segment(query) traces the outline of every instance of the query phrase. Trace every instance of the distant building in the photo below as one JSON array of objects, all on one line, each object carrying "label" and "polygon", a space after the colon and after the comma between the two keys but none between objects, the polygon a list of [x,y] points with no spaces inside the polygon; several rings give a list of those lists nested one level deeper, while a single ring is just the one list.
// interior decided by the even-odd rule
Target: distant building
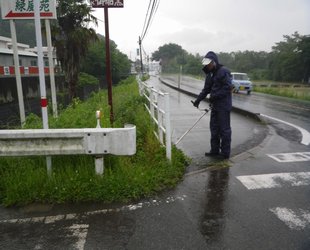
[{"label": "distant building", "polygon": [[149,63],[149,74],[152,75],[157,75],[161,73],[161,65],[160,61],[153,61]]},{"label": "distant building", "polygon": [[[18,43],[17,45],[18,51],[20,70],[22,76],[33,75],[39,74],[38,73],[37,47],[31,49],[30,46],[26,44]],[[12,39],[6,37],[0,36],[0,77],[15,77],[15,74]],[[48,66],[48,51],[47,47],[43,47],[44,60],[45,72],[47,75],[49,71]],[[56,56],[55,50],[53,54],[54,65],[57,65]]]}]

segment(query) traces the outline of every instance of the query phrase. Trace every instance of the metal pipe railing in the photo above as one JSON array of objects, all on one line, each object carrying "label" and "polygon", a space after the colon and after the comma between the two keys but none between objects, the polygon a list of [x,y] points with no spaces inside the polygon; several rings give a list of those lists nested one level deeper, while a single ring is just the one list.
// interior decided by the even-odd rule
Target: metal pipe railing
[{"label": "metal pipe railing", "polygon": [[165,146],[166,150],[166,157],[171,161],[171,136],[170,113],[170,100],[169,93],[163,93],[148,85],[139,78],[137,79],[139,86],[139,91],[140,95],[145,97],[148,102],[148,106],[146,103],[145,107],[152,119],[156,125],[156,130],[153,132],[163,146]]}]

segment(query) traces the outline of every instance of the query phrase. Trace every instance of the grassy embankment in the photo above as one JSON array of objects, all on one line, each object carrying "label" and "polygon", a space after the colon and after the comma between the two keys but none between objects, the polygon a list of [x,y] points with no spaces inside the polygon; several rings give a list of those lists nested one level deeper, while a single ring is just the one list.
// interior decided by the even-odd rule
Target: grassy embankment
[{"label": "grassy embankment", "polygon": [[[36,202],[41,203],[66,203],[89,202],[102,202],[106,203],[117,202],[125,202],[151,196],[162,190],[173,187],[179,182],[183,175],[186,162],[186,157],[180,151],[173,147],[171,164],[165,157],[165,150],[159,143],[153,133],[153,126],[150,122],[150,118],[143,105],[144,99],[139,96],[137,84],[135,78],[129,78],[113,89],[113,97],[115,122],[114,127],[123,127],[125,123],[135,124],[137,128],[137,153],[133,156],[105,156],[105,171],[104,176],[95,175],[94,158],[90,156],[62,156],[52,157],[53,170],[51,178],[47,176],[45,157],[0,157],[0,204],[5,206],[22,205]],[[104,115],[101,119],[102,127],[109,127],[109,111],[107,105],[107,92],[103,91],[94,95],[85,102],[75,101],[66,109],[62,110],[58,119],[49,117],[50,128],[73,128],[96,127],[95,110],[102,110]],[[41,128],[41,118],[31,114],[27,119],[26,128]]]},{"label": "grassy embankment", "polygon": [[[305,84],[301,84],[295,83],[296,84],[289,83],[285,83],[273,82],[269,81],[267,85],[266,82],[253,81],[254,89],[255,92],[258,92],[273,95],[287,97],[302,100],[310,101],[310,85]],[[188,75],[186,76],[192,77],[199,80],[204,80],[204,76],[200,75]],[[175,74],[170,75],[174,76],[176,80],[178,76]]]},{"label": "grassy embankment", "polygon": [[254,91],[257,92],[264,93],[272,95],[287,97],[302,100],[310,101],[310,87],[306,85],[296,84],[287,84],[273,83],[267,84],[256,82],[254,84]]}]

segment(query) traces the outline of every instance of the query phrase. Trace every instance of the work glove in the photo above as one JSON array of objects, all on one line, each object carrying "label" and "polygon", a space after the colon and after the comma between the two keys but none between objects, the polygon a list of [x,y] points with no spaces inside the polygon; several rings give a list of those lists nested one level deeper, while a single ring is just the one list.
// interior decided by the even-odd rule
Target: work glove
[{"label": "work glove", "polygon": [[212,104],[213,102],[214,104],[215,98],[214,96],[210,96],[209,98],[209,102]]},{"label": "work glove", "polygon": [[199,100],[195,100],[193,103],[193,107],[194,105],[197,109],[199,107],[200,101]]},{"label": "work glove", "polygon": [[211,111],[214,110],[214,106],[213,103],[210,103],[209,106],[209,108]]}]

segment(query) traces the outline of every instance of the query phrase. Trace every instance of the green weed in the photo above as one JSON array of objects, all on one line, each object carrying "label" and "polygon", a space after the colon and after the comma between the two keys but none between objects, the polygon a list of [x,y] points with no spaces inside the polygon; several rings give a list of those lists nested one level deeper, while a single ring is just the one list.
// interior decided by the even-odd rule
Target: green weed
[{"label": "green weed", "polygon": [[[125,123],[135,124],[137,128],[137,153],[133,156],[118,156],[108,155],[104,157],[105,172],[103,176],[95,175],[94,158],[90,156],[52,156],[52,163],[53,167],[52,174],[49,178],[46,172],[46,157],[20,157],[16,158],[6,157],[0,158],[0,203],[5,206],[24,205],[35,202],[42,203],[72,203],[98,201],[107,203],[116,202],[124,202],[150,196],[165,189],[173,187],[179,182],[183,175],[186,162],[186,156],[173,146],[172,161],[168,161],[165,156],[165,150],[159,143],[153,134],[149,115],[143,106],[144,98],[139,96],[137,84],[134,78],[130,78],[113,88],[114,114],[115,120],[114,127],[123,127]],[[104,114],[101,118],[101,127],[110,127],[109,110],[106,90],[95,94],[88,100],[82,103],[79,99],[74,100],[70,106],[62,111],[58,119],[49,116],[49,128],[73,128],[96,127],[95,110],[101,110]],[[34,115],[29,115],[26,120],[25,128],[42,128],[41,119]]]},{"label": "green weed", "polygon": [[254,89],[254,91],[268,94],[272,95],[281,96],[297,99],[303,100],[310,101],[310,88],[305,88],[307,87],[301,88],[303,87],[298,88],[290,87],[263,87],[255,86]]}]

